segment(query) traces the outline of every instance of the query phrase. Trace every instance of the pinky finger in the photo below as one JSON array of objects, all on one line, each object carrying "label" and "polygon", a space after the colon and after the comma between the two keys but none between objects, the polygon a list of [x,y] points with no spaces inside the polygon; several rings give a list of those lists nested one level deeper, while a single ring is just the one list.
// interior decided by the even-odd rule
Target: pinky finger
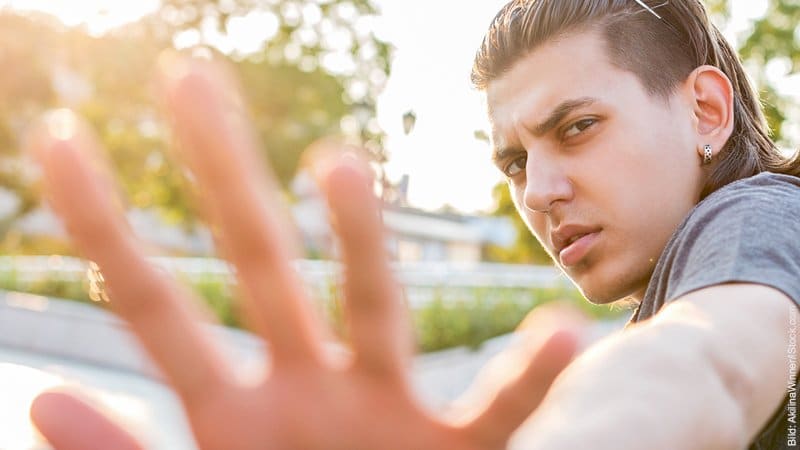
[{"label": "pinky finger", "polygon": [[34,400],[30,413],[33,423],[56,450],[97,450],[106,449],[129,450],[142,450],[143,446],[132,436],[96,409],[74,396],[62,392],[52,391],[41,394]]}]

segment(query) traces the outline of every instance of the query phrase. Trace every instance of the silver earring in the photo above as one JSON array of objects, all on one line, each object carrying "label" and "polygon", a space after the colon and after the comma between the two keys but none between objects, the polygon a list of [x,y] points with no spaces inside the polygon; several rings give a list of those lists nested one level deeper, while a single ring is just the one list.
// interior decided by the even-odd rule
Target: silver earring
[{"label": "silver earring", "polygon": [[704,146],[704,154],[703,165],[707,165],[711,163],[713,159],[713,150],[712,146],[708,144]]}]

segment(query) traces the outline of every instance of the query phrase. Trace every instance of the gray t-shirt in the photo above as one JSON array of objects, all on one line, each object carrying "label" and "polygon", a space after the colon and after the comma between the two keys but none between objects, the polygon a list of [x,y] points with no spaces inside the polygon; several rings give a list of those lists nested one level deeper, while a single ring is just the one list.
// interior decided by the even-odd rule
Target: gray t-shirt
[{"label": "gray t-shirt", "polygon": [[[643,300],[634,313],[629,323],[645,320],[654,315],[667,303],[693,291],[706,287],[731,282],[757,283],[775,288],[783,292],[796,303],[800,305],[800,178],[766,172],[730,184],[711,194],[694,208],[677,229],[667,244],[656,265]],[[750,450],[797,448],[788,444],[789,423],[788,394],[784,403],[761,431],[751,446]],[[776,370],[786,371],[785,367]]]}]

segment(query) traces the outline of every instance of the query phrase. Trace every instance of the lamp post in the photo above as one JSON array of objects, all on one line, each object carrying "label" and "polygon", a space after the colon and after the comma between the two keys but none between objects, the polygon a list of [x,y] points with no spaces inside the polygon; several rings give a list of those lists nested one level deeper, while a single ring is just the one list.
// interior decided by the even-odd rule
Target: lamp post
[{"label": "lamp post", "polygon": [[404,114],[402,118],[403,126],[404,133],[408,136],[413,130],[416,122],[416,115],[413,110],[409,110]]}]

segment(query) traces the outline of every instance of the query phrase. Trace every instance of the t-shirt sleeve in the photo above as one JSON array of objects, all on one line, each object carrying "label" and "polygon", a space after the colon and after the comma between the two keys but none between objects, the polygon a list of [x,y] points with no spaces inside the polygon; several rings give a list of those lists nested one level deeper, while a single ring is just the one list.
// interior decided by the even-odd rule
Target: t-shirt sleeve
[{"label": "t-shirt sleeve", "polygon": [[724,283],[741,282],[761,284],[780,290],[800,306],[800,180],[772,176],[762,178],[759,184],[744,184],[713,194],[700,204],[685,228],[685,243],[678,256],[679,263],[671,275],[666,300],[671,301],[698,289]]}]

